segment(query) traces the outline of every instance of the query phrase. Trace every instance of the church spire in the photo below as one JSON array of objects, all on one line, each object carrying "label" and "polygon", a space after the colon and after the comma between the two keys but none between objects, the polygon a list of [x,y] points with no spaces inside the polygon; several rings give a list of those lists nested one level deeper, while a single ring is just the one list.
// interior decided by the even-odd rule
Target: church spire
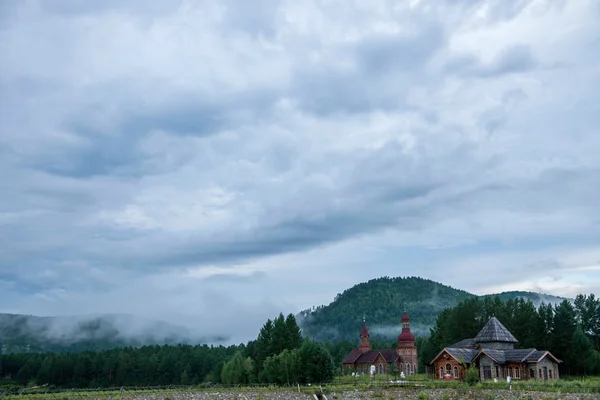
[{"label": "church spire", "polygon": [[364,314],[363,315],[363,322],[360,337],[360,344],[358,348],[364,353],[364,352],[369,351],[371,350],[371,346],[369,340],[370,335],[366,324],[366,320]]}]

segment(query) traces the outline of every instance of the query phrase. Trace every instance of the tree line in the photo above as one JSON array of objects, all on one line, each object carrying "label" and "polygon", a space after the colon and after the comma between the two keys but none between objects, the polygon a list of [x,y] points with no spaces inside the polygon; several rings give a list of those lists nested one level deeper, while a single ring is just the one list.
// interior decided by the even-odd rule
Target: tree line
[{"label": "tree line", "polygon": [[536,348],[540,350],[548,350],[564,362],[560,366],[563,374],[576,375],[600,374],[600,300],[592,294],[588,295],[578,294],[572,304],[567,299],[555,305],[543,303],[536,308],[532,302],[521,299],[512,299],[504,302],[498,297],[473,298],[462,301],[455,307],[446,309],[439,314],[428,339],[424,340],[419,348],[420,365],[423,366],[429,363],[443,348],[466,338],[474,338],[486,322],[493,316],[499,319],[519,341],[517,348]]},{"label": "tree line", "polygon": [[273,320],[269,320],[263,325],[257,338],[245,344],[228,346],[184,345],[143,346],[138,348],[128,347],[111,350],[61,354],[55,353],[33,354],[0,354],[0,382],[22,385],[47,384],[58,387],[74,388],[132,386],[181,385],[199,384],[206,382],[232,384],[325,382],[333,379],[336,372],[336,361],[332,355],[337,349],[303,338],[293,313],[284,318],[283,313]]},{"label": "tree line", "polygon": [[[0,384],[12,383],[20,385],[47,384],[58,387],[93,387],[187,385],[209,382],[231,384],[270,383],[285,384],[326,382],[333,379],[340,367],[342,358],[358,344],[359,326],[355,327],[356,341],[318,342],[304,337],[293,314],[279,314],[275,319],[266,321],[255,339],[244,344],[228,346],[186,345],[173,345],[133,347],[101,351],[87,351],[78,353],[6,354],[0,355]],[[439,314],[428,338],[418,337],[416,343],[419,353],[420,373],[442,348],[463,339],[474,337],[491,316],[495,316],[519,339],[518,348],[534,347],[540,350],[549,350],[565,362],[561,366],[564,375],[600,374],[600,300],[591,295],[577,295],[573,304],[566,300],[556,305],[542,303],[537,309],[531,301],[513,299],[503,302],[498,297],[472,298],[461,301],[454,307],[446,309]],[[381,343],[371,341],[372,348],[396,348],[396,342]]]}]

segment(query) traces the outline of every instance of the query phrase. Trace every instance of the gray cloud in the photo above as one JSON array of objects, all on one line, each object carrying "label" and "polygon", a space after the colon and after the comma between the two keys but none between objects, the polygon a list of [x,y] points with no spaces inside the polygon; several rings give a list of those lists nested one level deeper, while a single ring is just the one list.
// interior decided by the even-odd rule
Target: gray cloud
[{"label": "gray cloud", "polygon": [[[477,1],[413,6],[383,2],[381,8],[343,2],[303,5],[295,2],[261,3],[252,7],[236,2],[159,2],[147,7],[137,1],[84,4],[61,1],[4,6],[0,32],[0,51],[8,56],[0,68],[0,296],[4,310],[39,314],[125,312],[143,315],[151,311],[176,323],[224,316],[208,330],[200,321],[189,326],[210,336],[235,331],[236,339],[252,336],[266,318],[325,302],[353,283],[384,275],[421,274],[436,281],[450,266],[456,273],[446,284],[474,291],[511,287],[543,289],[566,295],[580,289],[598,290],[600,284],[583,280],[583,267],[597,264],[598,212],[598,93],[600,57],[592,48],[599,29],[588,5],[571,1],[547,7],[526,2]],[[295,285],[314,288],[312,294],[291,288]],[[539,274],[550,264],[561,270]],[[496,273],[507,268],[516,273]]]}]

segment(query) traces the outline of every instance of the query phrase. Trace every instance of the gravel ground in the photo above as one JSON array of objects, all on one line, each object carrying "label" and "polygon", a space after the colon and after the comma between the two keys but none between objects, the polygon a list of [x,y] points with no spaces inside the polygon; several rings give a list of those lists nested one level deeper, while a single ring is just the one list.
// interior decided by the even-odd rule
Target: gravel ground
[{"label": "gravel ground", "polygon": [[[375,399],[389,400],[396,399],[419,400],[423,399],[436,400],[457,400],[461,399],[470,400],[496,400],[600,400],[599,394],[567,394],[500,390],[463,390],[459,391],[448,389],[430,390],[405,390],[395,391],[391,390],[373,391],[353,391],[335,392],[327,394],[327,400],[352,400]],[[119,400],[235,400],[314,400],[312,395],[294,392],[250,392],[246,393],[224,392],[218,393],[212,392],[210,393],[190,393],[168,394],[136,395],[128,395],[124,392]]]}]

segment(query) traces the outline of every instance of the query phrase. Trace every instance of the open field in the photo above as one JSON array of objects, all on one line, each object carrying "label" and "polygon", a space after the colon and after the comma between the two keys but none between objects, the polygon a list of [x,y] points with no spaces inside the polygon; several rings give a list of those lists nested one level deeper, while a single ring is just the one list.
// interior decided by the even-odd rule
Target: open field
[{"label": "open field", "polygon": [[[484,389],[420,389],[414,388],[392,389],[353,390],[334,391],[324,394],[328,400],[398,399],[421,400],[479,399],[486,400],[582,400],[597,400],[599,395],[590,393],[566,393]],[[194,399],[203,400],[284,400],[313,400],[315,392],[303,390],[299,392],[290,389],[286,390],[250,390],[206,391],[130,391],[97,393],[89,392],[74,392],[67,394],[57,394],[8,396],[7,399],[41,399],[45,400],[56,399],[73,399],[106,400],[110,399],[129,400],[190,400]]]},{"label": "open field", "polygon": [[177,387],[158,387],[138,388],[70,390],[50,391],[44,387],[9,394],[0,392],[0,400],[103,399],[138,400],[245,399],[249,400],[302,399],[314,399],[314,394],[324,393],[328,400],[339,399],[464,399],[549,400],[600,399],[600,378],[593,378],[574,380],[562,380],[550,382],[535,382],[531,381],[513,382],[510,388],[506,382],[490,383],[480,383],[472,387],[462,383],[423,379],[425,376],[414,376],[402,383],[389,383],[389,377],[379,377],[373,380],[364,377],[340,377],[328,385],[299,386],[277,386],[269,385],[235,386],[208,385]]}]

